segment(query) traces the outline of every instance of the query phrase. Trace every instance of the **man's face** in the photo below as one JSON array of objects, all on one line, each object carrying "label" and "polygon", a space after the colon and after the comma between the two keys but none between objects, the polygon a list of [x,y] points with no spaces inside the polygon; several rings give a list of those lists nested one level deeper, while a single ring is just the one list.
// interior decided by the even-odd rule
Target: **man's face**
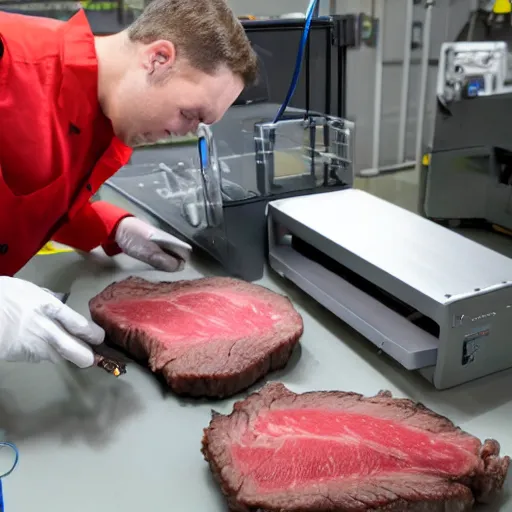
[{"label": "man's face", "polygon": [[139,46],[137,50],[137,61],[126,73],[117,90],[110,114],[116,135],[127,145],[133,146],[148,142],[155,142],[173,135],[184,135],[190,132],[195,132],[199,123],[212,124],[220,120],[227,110],[243,90],[243,81],[226,68],[221,68],[213,75],[206,74],[194,68],[183,59],[176,58],[173,44],[166,41],[161,41],[149,45]]}]

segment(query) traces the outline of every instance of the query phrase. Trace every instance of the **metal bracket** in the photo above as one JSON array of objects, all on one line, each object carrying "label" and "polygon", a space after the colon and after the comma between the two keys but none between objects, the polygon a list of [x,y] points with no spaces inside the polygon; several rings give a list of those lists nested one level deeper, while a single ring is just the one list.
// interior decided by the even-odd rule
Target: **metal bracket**
[{"label": "metal bracket", "polygon": [[[271,194],[281,187],[276,178],[274,158],[274,151],[279,150],[296,152],[301,152],[304,159],[304,175],[308,175],[315,182],[320,179],[324,186],[347,184],[352,185],[354,172],[353,161],[353,141],[354,123],[342,118],[317,114],[290,116],[276,123],[270,122],[254,124],[255,155],[258,187],[261,194],[266,196]],[[296,141],[297,147],[285,149],[279,147],[280,140],[287,140],[288,144],[292,140]],[[283,132],[279,133],[279,128],[283,128]]]},{"label": "metal bracket", "polygon": [[359,16],[353,15],[336,15],[332,17],[334,23],[333,38],[332,42],[334,46],[352,48],[359,46],[358,33],[357,27]]}]

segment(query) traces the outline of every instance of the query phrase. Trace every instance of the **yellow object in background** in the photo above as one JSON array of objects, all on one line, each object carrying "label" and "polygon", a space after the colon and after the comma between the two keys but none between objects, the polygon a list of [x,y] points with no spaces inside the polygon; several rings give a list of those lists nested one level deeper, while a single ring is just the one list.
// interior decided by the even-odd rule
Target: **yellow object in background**
[{"label": "yellow object in background", "polygon": [[512,236],[512,231],[505,228],[501,226],[493,224],[492,227],[494,230],[508,236]]},{"label": "yellow object in background", "polygon": [[84,10],[93,11],[108,11],[117,10],[119,6],[119,1],[107,1],[85,0],[80,1],[81,6]]},{"label": "yellow object in background", "polygon": [[57,246],[51,242],[48,242],[41,250],[36,254],[39,255],[48,255],[66,253],[73,252],[75,251],[71,248],[67,247]]},{"label": "yellow object in background", "polygon": [[495,0],[494,6],[493,9],[493,13],[498,14],[507,14],[512,12],[512,7],[511,0]]},{"label": "yellow object in background", "polygon": [[141,148],[146,147],[159,146],[163,146],[170,145],[168,146],[179,145],[184,145],[184,144],[188,145],[193,143],[197,143],[198,139],[197,135],[194,133],[190,133],[183,136],[172,136],[166,139],[163,139],[153,143],[143,143],[137,146]]}]

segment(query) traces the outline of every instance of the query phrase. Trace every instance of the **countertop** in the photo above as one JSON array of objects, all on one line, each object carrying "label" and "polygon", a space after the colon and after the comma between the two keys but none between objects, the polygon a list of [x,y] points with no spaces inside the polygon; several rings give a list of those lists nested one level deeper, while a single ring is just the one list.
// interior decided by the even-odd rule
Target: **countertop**
[{"label": "countertop", "polygon": [[[20,462],[14,473],[3,481],[6,512],[30,512],[38,510],[57,512],[110,512],[114,510],[130,512],[170,510],[182,512],[223,512],[227,510],[224,500],[210,476],[209,469],[200,452],[202,429],[208,426],[212,409],[229,414],[234,401],[244,397],[252,390],[227,400],[215,401],[181,399],[169,392],[147,370],[129,363],[127,374],[117,379],[96,368],[82,370],[66,365],[0,363],[0,426],[6,439],[16,443],[20,451]],[[450,390],[438,392],[422,377],[408,371],[377,351],[375,347],[295,287],[268,271],[259,283],[289,296],[303,317],[305,328],[301,344],[285,370],[269,375],[266,380],[279,380],[295,392],[337,388],[373,396],[381,389],[422,402],[477,437],[498,439],[503,453],[512,455],[512,371],[505,371]],[[36,257],[17,275],[59,292],[71,291],[68,304],[87,316],[87,300],[109,283],[128,274],[160,277],[147,266],[122,255],[111,259],[98,251],[86,257],[75,253]],[[222,273],[213,263],[195,257],[185,271],[165,277],[175,279]],[[148,216],[109,189],[104,189],[101,197],[116,203],[149,220]],[[503,503],[480,509],[488,511],[512,509],[506,492]]]}]

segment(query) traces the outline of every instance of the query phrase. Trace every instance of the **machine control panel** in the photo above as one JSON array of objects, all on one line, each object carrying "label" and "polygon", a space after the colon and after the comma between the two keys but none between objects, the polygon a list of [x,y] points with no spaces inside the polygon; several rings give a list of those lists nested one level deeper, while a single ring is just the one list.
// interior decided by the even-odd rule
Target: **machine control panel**
[{"label": "machine control panel", "polygon": [[486,93],[485,75],[474,75],[466,77],[463,83],[462,94],[463,98],[473,98]]},{"label": "machine control panel", "polygon": [[512,92],[512,62],[507,43],[499,40],[499,42],[466,42],[444,43],[441,49],[437,83],[437,96],[442,103],[447,105],[455,101]]},{"label": "machine control panel", "polygon": [[480,350],[480,344],[489,336],[490,332],[490,327],[486,326],[476,331],[468,333],[464,337],[462,352],[462,365],[465,366],[474,362],[478,351]]}]

